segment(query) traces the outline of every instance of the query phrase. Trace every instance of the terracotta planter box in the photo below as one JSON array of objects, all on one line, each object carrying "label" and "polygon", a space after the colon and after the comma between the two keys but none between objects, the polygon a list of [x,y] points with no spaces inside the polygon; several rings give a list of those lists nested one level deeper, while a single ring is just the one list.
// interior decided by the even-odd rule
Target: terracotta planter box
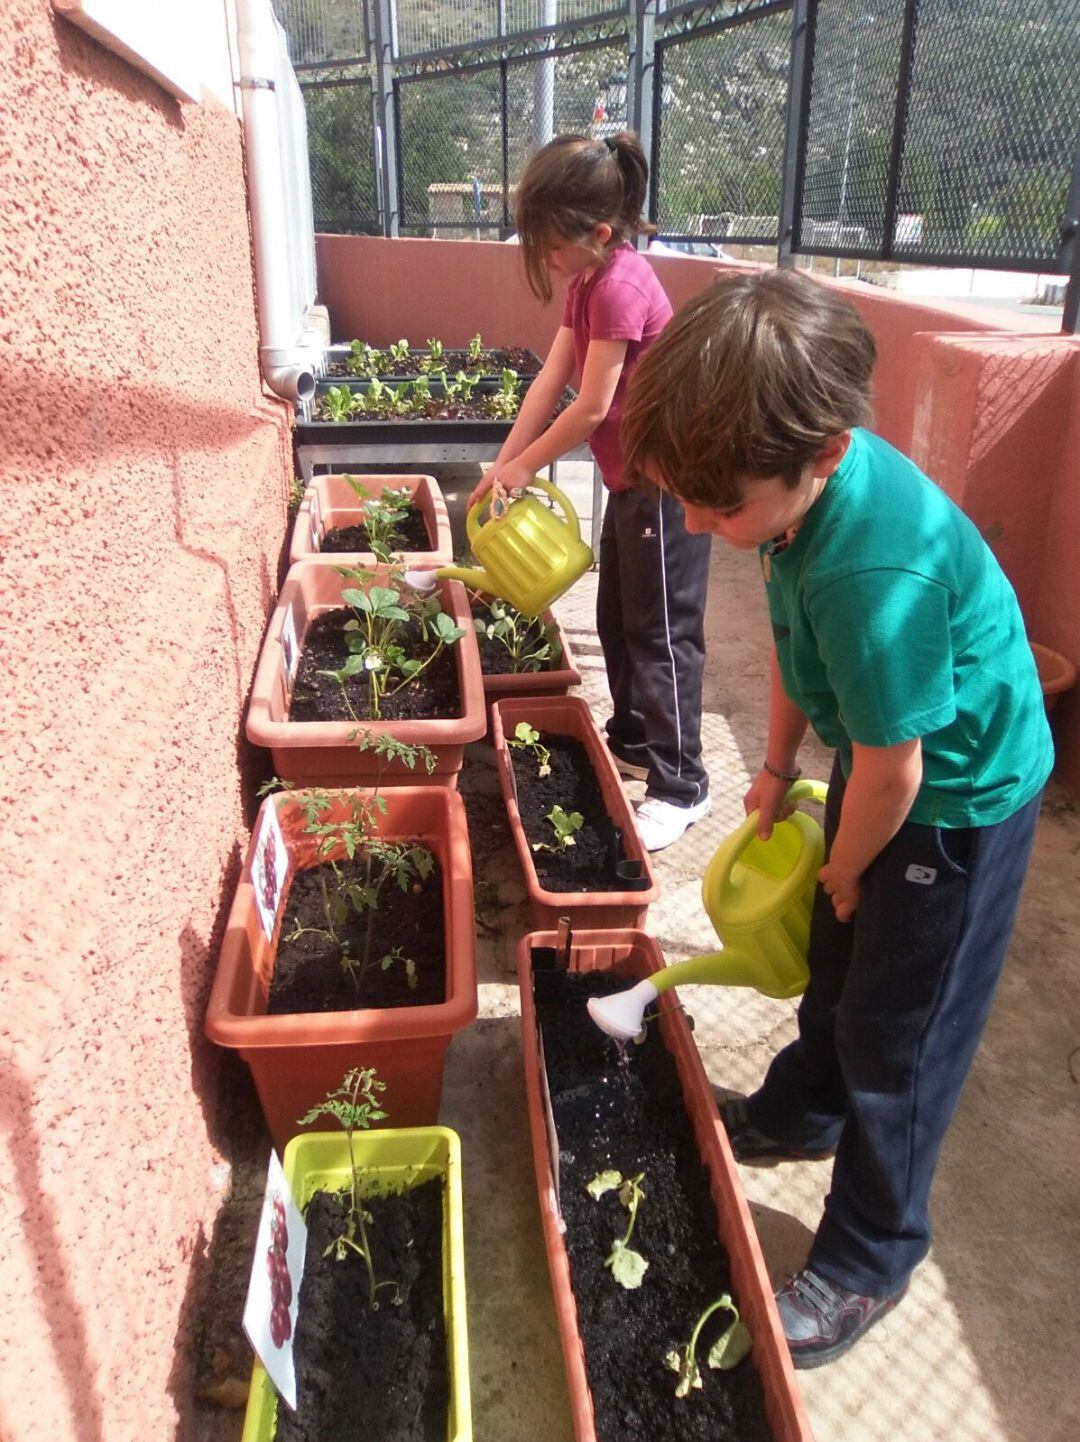
[{"label": "terracotta planter box", "polygon": [[[374,566],[380,564],[372,552],[324,552],[321,548],[322,538],[327,532],[363,523],[365,517],[362,503],[344,475],[316,476],[308,485],[294,523],[290,551],[290,563],[305,562],[325,565]],[[430,545],[425,549],[401,552],[404,567],[424,565],[439,566],[450,564],[453,557],[450,523],[442,493],[433,477],[412,475],[358,475],[352,477],[361,482],[373,497],[388,489],[406,489],[412,494],[414,506],[423,516]]]},{"label": "terracotta planter box", "polygon": [[[636,829],[633,814],[614,762],[586,703],[579,698],[549,697],[516,697],[495,702],[492,707],[491,734],[496,753],[498,775],[517,852],[525,877],[533,926],[540,928],[555,927],[560,917],[568,914],[574,927],[639,927],[644,925],[649,905],[659,897],[660,886]],[[640,883],[622,890],[575,892],[547,891],[538,880],[532,851],[519,814],[511,755],[505,741],[520,721],[527,721],[541,732],[572,737],[584,746],[596,775],[608,815],[621,833],[626,860],[640,872]]]},{"label": "terracotta planter box", "polygon": [[[719,1239],[729,1257],[734,1297],[755,1341],[750,1356],[763,1384],[765,1412],[775,1442],[813,1442],[813,1435],[798,1388],[759,1242],[712,1092],[684,1014],[678,1009],[673,992],[670,1002],[663,1006],[659,1030],[677,1068],[685,1103],[715,1205]],[[598,1442],[577,1311],[555,1189],[543,1095],[533,988],[532,947],[556,947],[556,932],[528,934],[519,945],[518,958],[526,1088],[531,1137],[544,1236],[569,1387],[576,1442]],[[626,978],[628,986],[665,967],[658,943],[641,932],[623,931],[575,933],[569,967],[576,971],[605,970]],[[693,1406],[692,1400],[680,1403],[673,1397],[673,1406]]]},{"label": "terracotta planter box", "polygon": [[[440,581],[439,594],[443,608],[466,633],[453,647],[461,701],[461,713],[455,718],[365,721],[290,721],[288,715],[292,683],[308,629],[314,618],[328,611],[342,609],[341,592],[349,583],[329,566],[301,563],[290,568],[266,633],[253,683],[246,724],[247,739],[270,750],[276,774],[299,786],[373,785],[381,770],[381,786],[414,785],[420,780],[444,786],[456,786],[465,744],[483,737],[486,726],[483,689],[476,641],[466,590],[460,582]],[[430,778],[399,763],[385,764],[370,751],[360,752],[351,736],[358,730],[390,734],[411,745],[427,745],[436,755],[436,771]]]},{"label": "terracotta planter box", "polygon": [[[387,811],[376,820],[379,837],[420,841],[434,853],[442,874],[447,999],[441,1004],[334,1012],[267,1015],[266,1007],[288,889],[294,874],[315,864],[315,840],[303,832],[304,819],[287,794],[268,797],[260,811],[227,924],[205,1021],[206,1035],[215,1043],[238,1051],[250,1068],[267,1123],[279,1152],[302,1129],[296,1120],[333,1090],[352,1066],[375,1067],[386,1085],[385,1108],[392,1126],[432,1125],[437,1122],[446,1049],[454,1033],[471,1024],[477,1013],[472,866],[464,804],[457,793],[446,788],[414,786],[386,791]],[[272,935],[268,939],[256,898],[256,840],[266,808],[276,806],[288,856],[288,870],[277,906]]]},{"label": "terracotta planter box", "polygon": [[[443,1274],[442,1292],[448,1378],[447,1442],[471,1442],[472,1435],[468,1351],[460,1138],[448,1128],[387,1129],[354,1136],[354,1148],[363,1186],[372,1193],[404,1191],[438,1177],[443,1182],[442,1258]],[[283,1170],[296,1204],[303,1210],[316,1191],[341,1190],[350,1182],[351,1168],[346,1139],[341,1133],[311,1132],[291,1142],[283,1153]],[[278,1402],[275,1390],[262,1364],[256,1360],[253,1370],[241,1442],[272,1442],[276,1428]],[[374,1378],[358,1380],[372,1386]]]},{"label": "terracotta planter box", "polygon": [[581,684],[581,674],[574,664],[574,659],[564,632],[550,609],[540,617],[545,625],[554,625],[561,651],[561,661],[552,669],[537,672],[515,673],[511,672],[483,673],[483,685],[490,735],[492,706],[498,701],[529,696],[565,696],[570,688]]},{"label": "terracotta planter box", "polygon": [[1077,668],[1069,659],[1058,652],[1039,643],[1029,642],[1035,659],[1046,712],[1051,712],[1056,705],[1060,695],[1071,688],[1077,682]]}]

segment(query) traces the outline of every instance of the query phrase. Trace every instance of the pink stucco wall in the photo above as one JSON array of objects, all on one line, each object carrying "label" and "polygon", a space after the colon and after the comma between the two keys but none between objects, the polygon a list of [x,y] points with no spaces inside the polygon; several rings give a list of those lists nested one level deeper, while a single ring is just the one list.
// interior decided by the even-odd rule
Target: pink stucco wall
[{"label": "pink stucco wall", "polygon": [[206,1245],[228,1178],[213,1143],[215,1060],[200,1034],[221,903],[228,893],[241,837],[239,719],[274,584],[291,464],[288,409],[261,389],[239,122],[220,105],[183,106],[62,20],[45,0],[7,0],[0,32],[0,466],[2,473],[0,620],[3,714],[0,1055],[4,1201],[0,1221],[0,1436],[105,1442],[171,1438],[186,1407],[190,1326]]},{"label": "pink stucco wall", "polygon": [[[839,282],[875,336],[879,355],[875,376],[875,429],[921,464],[982,526],[1020,596],[1030,635],[1080,663],[1080,465],[1080,342],[1048,333],[1045,321],[969,305],[937,306],[915,303],[867,284]],[[479,329],[490,344],[526,344],[544,354],[559,322],[559,306],[542,307],[525,287],[517,247],[489,242],[387,239],[322,235],[318,239],[320,298],[329,308],[334,339],[362,338],[380,345],[401,336],[420,344],[431,334],[458,345]],[[677,309],[724,267],[710,260],[655,254],[649,257]],[[1059,776],[1080,796],[1080,692],[1079,688],[1061,702],[1054,716]]]}]

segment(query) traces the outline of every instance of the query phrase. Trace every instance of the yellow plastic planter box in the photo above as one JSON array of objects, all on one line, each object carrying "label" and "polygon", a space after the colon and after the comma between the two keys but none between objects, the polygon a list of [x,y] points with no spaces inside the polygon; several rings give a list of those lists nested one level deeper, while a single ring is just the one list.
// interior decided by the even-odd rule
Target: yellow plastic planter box
[{"label": "yellow plastic planter box", "polygon": [[[449,1376],[449,1408],[446,1434],[447,1442],[472,1442],[468,1357],[460,1138],[450,1128],[435,1127],[390,1129],[354,1134],[354,1146],[364,1195],[405,1190],[438,1176],[443,1176],[443,1294]],[[295,1137],[284,1150],[283,1168],[297,1206],[303,1209],[316,1191],[338,1191],[348,1184],[350,1170],[345,1133],[312,1132]],[[262,1365],[255,1361],[241,1442],[271,1442],[276,1428],[277,1394]]]}]

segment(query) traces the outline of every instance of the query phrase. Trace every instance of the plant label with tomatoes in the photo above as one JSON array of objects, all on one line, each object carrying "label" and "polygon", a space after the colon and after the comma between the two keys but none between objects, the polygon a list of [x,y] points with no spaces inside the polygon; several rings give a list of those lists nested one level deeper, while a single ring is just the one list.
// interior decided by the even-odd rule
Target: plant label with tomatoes
[{"label": "plant label with tomatoes", "polygon": [[300,651],[292,606],[286,610],[281,626],[280,637],[287,689],[291,689],[299,663]]},{"label": "plant label with tomatoes", "polygon": [[263,808],[254,843],[251,880],[255,893],[257,909],[267,940],[272,942],[288,868],[288,853],[278,817],[276,804],[272,801]]},{"label": "plant label with tomatoes", "polygon": [[243,1317],[244,1331],[277,1390],[292,1411],[296,1406],[296,1381],[293,1355],[300,1286],[304,1268],[307,1228],[296,1206],[276,1153],[271,1152],[266,1189],[257,1235],[251,1276]]}]

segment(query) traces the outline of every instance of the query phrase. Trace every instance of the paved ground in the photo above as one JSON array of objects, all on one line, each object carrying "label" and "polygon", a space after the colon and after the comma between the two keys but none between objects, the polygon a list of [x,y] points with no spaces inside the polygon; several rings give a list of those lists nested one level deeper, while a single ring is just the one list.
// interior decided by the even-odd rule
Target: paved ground
[{"label": "paved ground", "polygon": [[[1055,792],[1047,801],[1005,979],[981,1050],[947,1142],[934,1193],[935,1246],[903,1305],[838,1364],[799,1377],[818,1442],[1075,1442],[1080,1436],[1080,1376],[1073,1280],[1080,1253],[1080,1004],[1077,993],[1080,922],[1080,811]],[[481,1020],[450,1048],[443,1119],[461,1132],[464,1146],[473,1419],[476,1442],[569,1442],[573,1435],[537,1213],[523,1096],[514,946],[526,926],[521,881],[502,822],[494,775],[474,747],[463,788],[478,822],[473,848],[482,912],[479,958]],[[767,625],[760,585],[752,560],[716,546],[709,596],[705,742],[716,808],[710,818],[658,859],[665,893],[648,921],[672,961],[716,943],[698,897],[701,861],[742,816],[741,796],[764,748]],[[739,1092],[755,1086],[775,1049],[793,1034],[794,1006],[735,990],[698,988],[681,993],[697,1022],[696,1037],[713,1080]],[[741,1170],[773,1278],[795,1271],[805,1256],[829,1181],[828,1163]],[[608,696],[593,621],[594,575],[582,580],[557,608],[584,676],[583,693],[602,720]],[[559,477],[575,497],[587,529],[591,490],[585,467],[564,467]],[[825,754],[808,750],[803,765],[826,776]]]},{"label": "paved ground", "polygon": [[[1076,1442],[1080,1437],[1080,1391],[1074,1275],[1080,1262],[1080,810],[1053,792],[1045,805],[1029,880],[1001,992],[944,1152],[932,1201],[937,1239],[904,1304],[840,1362],[799,1378],[818,1442]],[[461,786],[472,816],[479,923],[480,1019],[450,1047],[441,1118],[462,1134],[474,1442],[572,1442],[573,1432],[539,1222],[524,1100],[514,947],[527,928],[521,881],[493,771],[482,747],[471,748]],[[713,814],[657,860],[665,892],[648,921],[671,961],[714,947],[716,938],[698,900],[702,860],[742,817],[741,798],[764,744],[767,628],[762,591],[752,560],[716,545],[709,593],[705,742],[715,804]],[[195,1328],[201,1404],[194,1431],[199,1442],[238,1442],[250,1362],[239,1324],[265,1170],[265,1135],[243,1066],[230,1069],[233,1189],[210,1246],[214,1281]],[[794,1034],[794,1006],[733,989],[695,988],[680,994],[697,1021],[696,1037],[712,1079],[737,1092],[755,1087],[775,1049]],[[829,1181],[828,1163],[741,1170],[771,1273],[779,1281],[804,1259]],[[558,606],[598,721],[606,716],[607,692],[593,621],[594,574],[581,580]],[[565,466],[558,477],[575,498],[588,536],[591,487],[585,466]],[[475,473],[440,475],[457,521]],[[827,757],[807,748],[805,770],[826,776]]]}]

